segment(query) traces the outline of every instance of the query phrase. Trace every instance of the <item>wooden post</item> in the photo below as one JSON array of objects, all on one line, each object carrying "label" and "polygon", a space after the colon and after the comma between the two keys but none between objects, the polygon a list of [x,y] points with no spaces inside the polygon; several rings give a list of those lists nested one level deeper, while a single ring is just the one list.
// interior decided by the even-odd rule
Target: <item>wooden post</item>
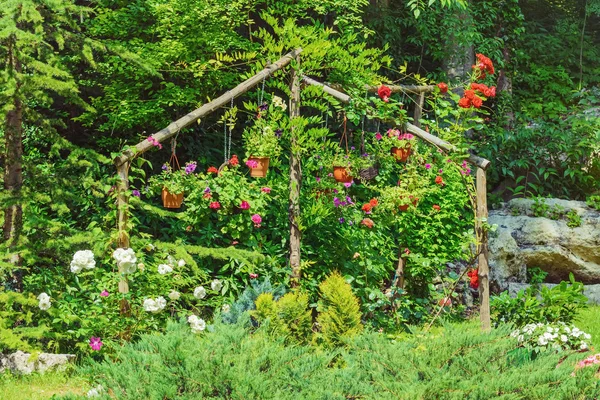
[{"label": "wooden post", "polygon": [[419,128],[421,128],[420,120],[421,118],[424,104],[425,92],[421,92],[419,95],[419,99],[417,104],[415,106],[414,115],[413,117],[414,121],[414,125]]},{"label": "wooden post", "polygon": [[292,70],[291,96],[290,101],[291,137],[290,170],[290,186],[288,215],[290,224],[290,236],[289,241],[290,251],[291,285],[294,287],[298,287],[301,274],[301,260],[300,256],[301,234],[297,220],[300,215],[300,192],[302,181],[301,161],[298,153],[297,144],[298,128],[296,119],[300,116],[300,78],[299,73],[300,59],[298,55],[296,58],[296,64]]},{"label": "wooden post", "polygon": [[[129,186],[128,174],[130,162],[125,162],[125,163],[117,166],[117,172],[119,179],[117,187],[117,199],[118,221],[118,235],[117,246],[120,248],[129,248],[129,236],[127,227],[128,219],[128,193],[127,193]],[[120,293],[128,293],[129,291],[127,279],[124,275],[121,275],[121,279],[118,286]],[[123,273],[120,267],[119,273]]]},{"label": "wooden post", "polygon": [[489,281],[488,246],[488,238],[487,229],[484,228],[484,221],[487,221],[488,214],[487,201],[486,174],[485,170],[481,168],[477,168],[476,181],[476,213],[477,235],[479,240],[478,247],[479,252],[478,261],[479,294],[480,302],[480,315],[481,327],[483,331],[490,331],[491,327],[490,314]]}]

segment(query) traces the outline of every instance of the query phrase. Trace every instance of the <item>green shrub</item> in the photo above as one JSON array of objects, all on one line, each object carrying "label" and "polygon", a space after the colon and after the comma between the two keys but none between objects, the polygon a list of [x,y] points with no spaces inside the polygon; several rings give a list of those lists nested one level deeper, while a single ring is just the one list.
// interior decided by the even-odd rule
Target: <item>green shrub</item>
[{"label": "green shrub", "polygon": [[359,303],[350,286],[339,273],[334,272],[324,281],[320,285],[321,300],[319,306],[320,315],[316,318],[320,329],[320,337],[326,345],[335,346],[346,343],[347,339],[359,333],[363,330]]},{"label": "green shrub", "polygon": [[285,295],[275,302],[271,293],[265,293],[260,295],[256,302],[256,309],[251,315],[271,333],[285,337],[288,342],[299,343],[305,344],[310,342],[313,336],[312,327],[312,318],[311,313],[308,309],[308,295],[299,291],[294,291]]},{"label": "green shrub", "polygon": [[10,351],[20,350],[29,352],[41,349],[39,341],[49,334],[50,329],[44,324],[38,324],[39,320],[38,314],[42,311],[38,308],[38,300],[31,294],[27,295],[14,292],[4,292],[0,291],[0,353]]},{"label": "green shrub", "polygon": [[[318,349],[312,346],[285,346],[283,338],[273,338],[260,332],[249,334],[243,324],[215,326],[214,331],[201,336],[190,334],[187,325],[170,323],[165,334],[145,334],[140,341],[124,346],[115,361],[93,362],[82,371],[94,380],[91,387],[101,384],[105,390],[99,399],[144,400],[177,399],[341,399],[483,399],[494,398],[517,399],[592,399],[600,394],[600,387],[593,368],[580,369],[573,375],[575,363],[588,355],[574,352],[542,352],[534,359],[512,357],[518,341],[509,336],[509,328],[495,329],[489,333],[482,333],[477,324],[447,325],[433,333],[412,335],[401,341],[390,341],[383,335],[373,333],[360,335],[350,342],[348,347],[334,350]],[[344,368],[337,367],[334,359],[343,361]]]},{"label": "green shrub", "polygon": [[246,288],[240,296],[232,305],[229,312],[221,314],[223,322],[232,324],[237,322],[240,317],[244,312],[254,310],[256,307],[255,303],[261,294],[265,294],[267,293],[272,294],[272,298],[275,300],[282,296],[285,292],[285,287],[282,285],[275,287],[271,286],[270,279],[266,278],[261,282],[257,280],[252,280],[250,285]]},{"label": "green shrub", "polygon": [[583,284],[575,281],[571,273],[569,283],[564,281],[551,289],[543,285],[540,290],[537,285],[533,285],[526,289],[519,292],[515,298],[511,298],[507,291],[493,298],[491,302],[493,319],[497,325],[501,323],[511,323],[518,327],[533,323],[550,323],[563,322],[569,324],[574,320],[579,310],[587,306],[587,299],[583,294]]}]

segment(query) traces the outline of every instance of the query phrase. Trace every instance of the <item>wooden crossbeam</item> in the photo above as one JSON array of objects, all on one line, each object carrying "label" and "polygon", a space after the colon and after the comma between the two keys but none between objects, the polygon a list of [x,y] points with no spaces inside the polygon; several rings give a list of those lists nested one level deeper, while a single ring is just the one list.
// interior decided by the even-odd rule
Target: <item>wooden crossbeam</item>
[{"label": "wooden crossbeam", "polygon": [[[230,102],[232,98],[234,98],[248,91],[259,84],[263,79],[268,77],[278,70],[282,69],[298,56],[302,51],[301,47],[287,54],[275,62],[267,66],[261,71],[255,75],[241,83],[234,88],[215,99],[205,104],[168,125],[167,127],[151,135],[155,140],[161,143],[167,140],[183,129],[187,127],[201,118],[211,113]],[[117,167],[129,161],[135,156],[140,154],[152,148],[153,144],[147,140],[144,140],[135,146],[135,150],[125,152],[114,160]]]}]

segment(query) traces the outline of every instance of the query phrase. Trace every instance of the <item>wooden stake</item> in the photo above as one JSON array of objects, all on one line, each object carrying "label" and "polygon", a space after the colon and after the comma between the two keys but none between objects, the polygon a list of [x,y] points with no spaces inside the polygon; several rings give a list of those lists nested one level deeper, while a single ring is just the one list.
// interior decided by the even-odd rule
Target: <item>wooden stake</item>
[{"label": "wooden stake", "polygon": [[[117,199],[118,221],[118,237],[117,246],[120,248],[129,248],[129,236],[127,228],[128,216],[128,197],[127,193],[129,186],[128,174],[130,163],[127,162],[116,167],[119,179],[117,187]],[[127,279],[123,274],[124,271],[119,268],[122,277],[118,285],[120,293],[128,293],[129,291]]]},{"label": "wooden stake", "polygon": [[422,112],[424,104],[425,92],[421,92],[419,96],[419,100],[415,107],[413,119],[414,119],[414,123],[416,127],[420,128],[421,126],[420,120],[422,115]]},{"label": "wooden stake", "polygon": [[488,214],[487,201],[486,172],[481,168],[477,168],[476,181],[476,214],[477,234],[479,241],[478,245],[479,249],[478,264],[479,291],[480,305],[480,318],[482,330],[487,332],[491,330],[489,289],[489,275],[488,252],[488,237],[487,230],[484,226],[484,221],[487,221]]},{"label": "wooden stake", "polygon": [[300,60],[298,55],[296,58],[296,64],[292,72],[292,77],[290,107],[290,117],[292,125],[291,132],[290,174],[290,182],[289,205],[288,213],[290,225],[290,237],[289,241],[290,249],[291,285],[297,288],[301,275],[301,260],[300,256],[301,234],[297,220],[300,215],[300,192],[302,181],[301,161],[296,148],[297,144],[298,127],[295,120],[300,116],[300,81],[299,72]]},{"label": "wooden stake", "polygon": [[[298,55],[303,51],[300,47],[284,56],[273,64],[270,64],[257,74],[236,86],[236,87],[217,98],[173,122],[163,129],[151,135],[155,140],[161,143],[172,137],[181,130],[187,127],[201,118],[213,112],[224,105],[229,103],[232,99],[248,91],[259,84],[264,78],[268,77],[278,70],[286,66]],[[136,145],[134,151],[127,151],[115,159],[115,164],[118,166],[130,160],[135,156],[151,149],[154,145],[146,139]]]}]

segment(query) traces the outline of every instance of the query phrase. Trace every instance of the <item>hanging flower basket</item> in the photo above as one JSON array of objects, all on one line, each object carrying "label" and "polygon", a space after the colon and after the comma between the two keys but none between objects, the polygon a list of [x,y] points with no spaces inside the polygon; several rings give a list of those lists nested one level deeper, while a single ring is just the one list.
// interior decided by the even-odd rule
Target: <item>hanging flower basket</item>
[{"label": "hanging flower basket", "polygon": [[250,157],[246,163],[246,164],[250,169],[250,173],[251,177],[266,177],[268,170],[270,159],[269,157]]},{"label": "hanging flower basket", "polygon": [[348,170],[347,168],[338,166],[334,166],[333,168],[333,172],[334,178],[337,182],[346,183],[353,181],[353,177],[349,175]]},{"label": "hanging flower basket", "polygon": [[[410,206],[410,204],[399,205],[399,210],[404,212],[408,210]],[[412,200],[412,204],[415,208],[417,206],[419,198],[415,198]]]},{"label": "hanging flower basket", "polygon": [[398,162],[406,162],[408,159],[411,153],[411,146],[409,142],[404,148],[394,147],[391,148],[391,153],[397,161]]},{"label": "hanging flower basket", "polygon": [[183,192],[178,194],[172,194],[167,191],[164,187],[161,194],[164,208],[180,208],[183,201],[184,194]]}]

